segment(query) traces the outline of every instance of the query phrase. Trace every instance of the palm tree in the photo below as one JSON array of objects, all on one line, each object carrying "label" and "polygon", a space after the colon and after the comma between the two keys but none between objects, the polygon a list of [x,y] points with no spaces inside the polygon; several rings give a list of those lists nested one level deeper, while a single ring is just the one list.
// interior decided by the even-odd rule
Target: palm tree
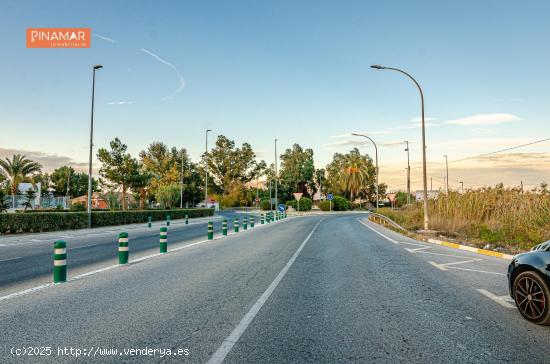
[{"label": "palm tree", "polygon": [[350,193],[350,200],[353,201],[355,195],[357,195],[359,191],[367,182],[369,176],[368,167],[368,160],[358,153],[351,153],[344,156],[342,173],[340,175],[340,185],[343,190]]},{"label": "palm tree", "polygon": [[22,182],[28,181],[31,174],[40,172],[42,167],[40,164],[29,159],[25,155],[17,154],[12,156],[12,161],[5,157],[5,160],[0,160],[1,171],[9,181],[9,185],[11,194],[16,195],[18,191],[18,185]]}]

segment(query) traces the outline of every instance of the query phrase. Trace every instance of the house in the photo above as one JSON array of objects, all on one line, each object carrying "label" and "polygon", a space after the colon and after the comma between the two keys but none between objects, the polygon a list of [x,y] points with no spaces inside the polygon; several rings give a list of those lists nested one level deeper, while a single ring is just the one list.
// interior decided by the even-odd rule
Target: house
[{"label": "house", "polygon": [[[91,205],[92,209],[108,209],[109,207],[109,203],[107,199],[101,194],[97,192],[93,192],[95,193],[92,193]],[[85,206],[87,209],[88,195],[84,195],[79,197],[71,199],[71,205],[77,204],[81,204]]]}]

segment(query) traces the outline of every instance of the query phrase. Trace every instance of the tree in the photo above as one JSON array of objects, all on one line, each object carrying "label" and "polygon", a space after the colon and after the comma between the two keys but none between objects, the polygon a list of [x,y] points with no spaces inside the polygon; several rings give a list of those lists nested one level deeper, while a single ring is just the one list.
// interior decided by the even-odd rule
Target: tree
[{"label": "tree", "polygon": [[36,184],[40,183],[41,193],[42,196],[48,196],[50,192],[51,184],[51,179],[49,174],[40,172],[33,177],[33,183]]},{"label": "tree", "polygon": [[148,149],[141,152],[140,157],[144,172],[148,174],[150,179],[146,189],[148,193],[156,198],[156,194],[161,187],[177,183],[182,184],[183,194],[183,202],[187,204],[194,201],[199,198],[200,190],[202,183],[202,179],[196,164],[191,161],[186,149],[178,150],[175,146],[170,149],[163,142],[154,142],[149,145]]},{"label": "tree", "polygon": [[289,198],[293,192],[302,192],[304,195],[309,196],[309,192],[315,188],[314,177],[315,167],[314,169],[313,150],[311,149],[304,149],[298,144],[294,144],[292,149],[288,149],[280,156],[281,162],[280,181]]},{"label": "tree", "polygon": [[6,200],[6,193],[3,188],[2,190],[0,187],[0,213],[1,213],[7,210],[8,206],[8,204]]},{"label": "tree", "polygon": [[[71,166],[63,166],[54,170],[50,175],[51,187],[55,195],[60,196],[68,195],[69,196],[82,196],[87,194],[88,188],[88,174],[75,171]],[[98,181],[92,178],[92,191],[97,192],[98,190]],[[67,191],[67,186],[69,186],[69,191]]]},{"label": "tree", "polygon": [[16,195],[18,192],[18,187],[20,183],[30,181],[32,182],[32,175],[40,172],[42,167],[40,164],[29,159],[25,155],[15,154],[11,160],[5,157],[5,160],[0,160],[0,166],[5,177],[8,179],[10,191],[12,195]]},{"label": "tree", "polygon": [[215,182],[219,187],[223,195],[228,195],[233,185],[237,182],[243,184],[251,181],[254,177],[255,158],[256,156],[250,145],[244,142],[240,148],[235,146],[235,142],[222,135],[219,135],[214,147],[210,152],[203,155],[208,163],[209,172],[213,177]]},{"label": "tree", "polygon": [[24,211],[28,210],[26,209],[29,208],[33,209],[33,202],[36,196],[36,191],[32,188],[30,188],[25,192],[23,205],[24,207]]},{"label": "tree", "polygon": [[157,192],[157,201],[161,204],[162,208],[169,209],[178,206],[180,199],[180,186],[176,183],[160,187]]},{"label": "tree", "polygon": [[367,186],[367,183],[369,175],[368,166],[369,162],[366,156],[362,156],[356,148],[352,152],[344,156],[342,170],[340,174],[340,184],[342,189],[350,194],[350,199],[353,203],[354,198],[363,187]]},{"label": "tree", "polygon": [[111,149],[110,151],[104,148],[99,149],[97,155],[99,160],[102,164],[100,171],[100,175],[107,181],[100,181],[109,187],[116,188],[120,188],[122,193],[122,209],[126,210],[128,205],[127,200],[127,193],[129,188],[137,178],[141,178],[140,171],[141,166],[135,158],[132,158],[130,154],[126,152],[127,146],[121,142],[117,137],[110,144]]},{"label": "tree", "polygon": [[322,191],[327,191],[327,184],[326,173],[325,169],[316,169],[314,173],[314,178],[315,186],[316,186],[315,190],[320,192],[320,198],[323,194],[327,194]]}]

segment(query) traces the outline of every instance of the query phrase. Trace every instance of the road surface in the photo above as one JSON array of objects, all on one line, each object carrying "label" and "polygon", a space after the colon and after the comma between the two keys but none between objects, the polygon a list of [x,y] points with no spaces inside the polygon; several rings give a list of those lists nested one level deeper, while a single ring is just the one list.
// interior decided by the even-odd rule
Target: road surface
[{"label": "road surface", "polygon": [[[81,278],[0,301],[0,362],[75,362],[77,349],[83,357],[77,360],[104,363],[133,362],[246,363],[325,363],[340,362],[497,363],[501,362],[542,363],[550,359],[550,329],[528,323],[522,319],[507,296],[506,279],[507,261],[412,240],[368,222],[364,213],[290,218],[279,222],[211,241],[197,241],[195,245]],[[10,353],[25,346],[51,348],[51,355],[15,357]],[[162,356],[161,350],[170,349],[171,355]]]}]

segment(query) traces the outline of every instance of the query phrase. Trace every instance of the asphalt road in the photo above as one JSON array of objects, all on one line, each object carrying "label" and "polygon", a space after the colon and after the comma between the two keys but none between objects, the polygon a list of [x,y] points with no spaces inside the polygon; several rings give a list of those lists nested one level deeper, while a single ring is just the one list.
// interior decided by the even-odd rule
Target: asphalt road
[{"label": "asphalt road", "polygon": [[[78,358],[78,362],[100,362],[281,363],[383,362],[454,363],[542,363],[550,361],[550,329],[533,325],[522,319],[508,299],[506,289],[506,261],[415,241],[365,221],[365,215],[331,215],[293,218],[209,242],[199,241],[182,249],[72,281],[0,301],[0,362],[75,362],[77,349],[90,356]],[[15,357],[10,352],[25,347],[52,347],[52,355]],[[145,355],[145,348],[181,350],[181,356],[131,355],[123,350],[138,349]],[[100,356],[107,349],[117,349],[116,355]],[[73,349],[73,355],[64,355],[63,348]]]},{"label": "asphalt road", "polygon": [[[52,260],[53,242],[60,239],[67,241],[68,263],[71,274],[76,275],[93,269],[97,269],[117,263],[118,244],[117,239],[120,232],[124,231],[129,232],[131,256],[135,258],[149,255],[159,250],[159,228],[167,225],[163,222],[154,222],[149,229],[146,223],[122,226],[114,226],[92,229],[6,236],[0,238],[0,296],[22,289],[52,281]],[[211,218],[189,219],[189,224],[185,225],[185,220],[172,220],[169,229],[169,242],[170,248],[204,239],[207,233],[207,221],[213,221],[215,232],[221,233],[221,220],[226,217],[230,228],[235,217],[243,218],[244,214],[231,212],[222,212]],[[249,214],[246,216],[253,216],[259,225],[259,214]]]}]

